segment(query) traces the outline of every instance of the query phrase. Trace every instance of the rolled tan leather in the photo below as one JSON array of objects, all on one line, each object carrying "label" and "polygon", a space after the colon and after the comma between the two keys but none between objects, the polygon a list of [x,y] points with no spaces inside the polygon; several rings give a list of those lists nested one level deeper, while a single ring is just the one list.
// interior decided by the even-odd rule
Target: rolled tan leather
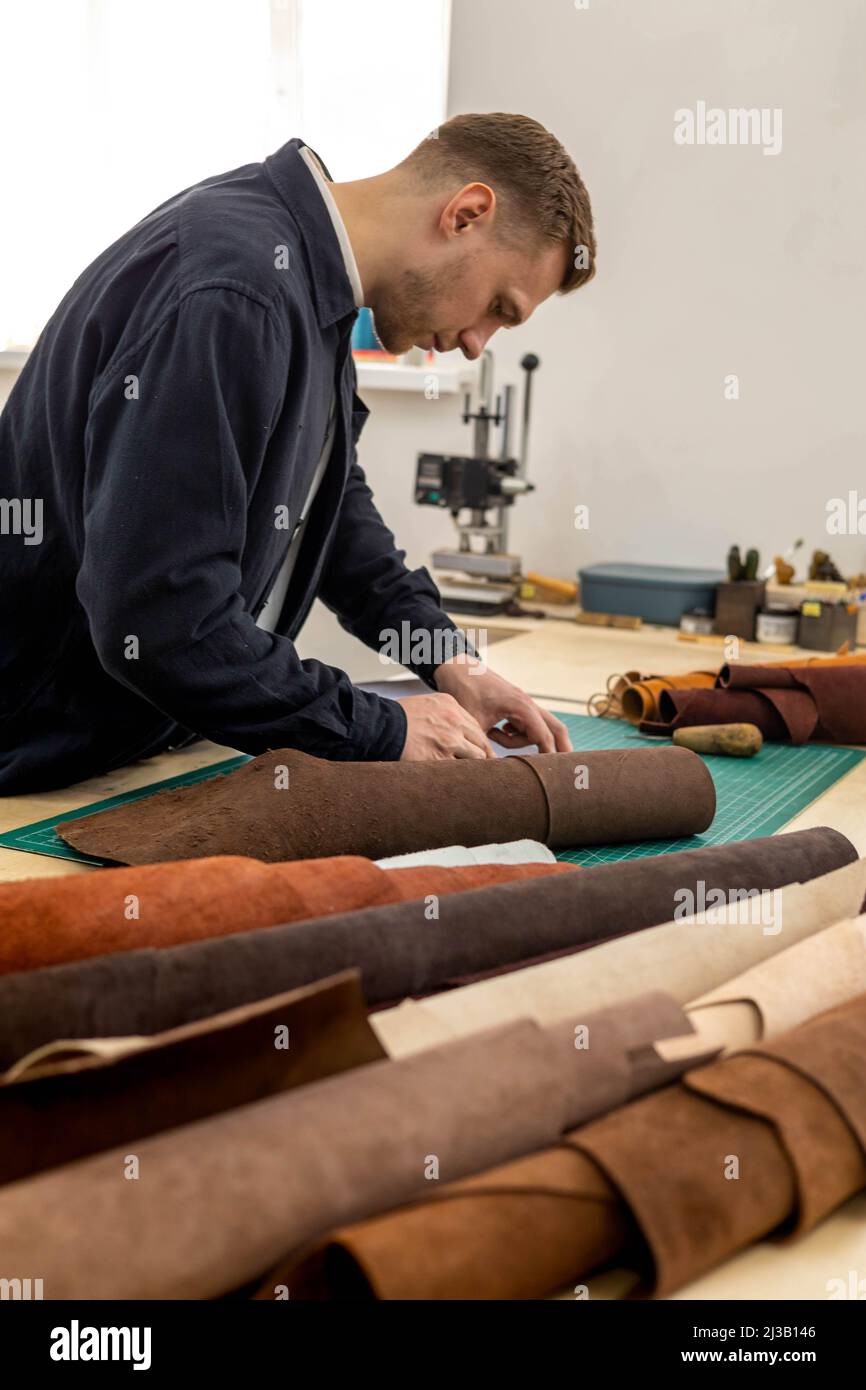
[{"label": "rolled tan leather", "polygon": [[[710,1264],[784,1220],[797,1194],[790,1165],[771,1126],[748,1115],[732,1113],[674,1085],[567,1135],[562,1145],[448,1187],[424,1202],[337,1231],[297,1259],[282,1261],[263,1278],[255,1297],[274,1298],[276,1286],[287,1286],[291,1297],[375,1297],[384,1299],[537,1298],[578,1283],[610,1261],[635,1265],[651,1280],[654,1256],[666,1260],[664,1275],[675,1266],[684,1275],[699,1263],[699,1251],[707,1242]],[[734,1145],[762,1185],[721,1185],[721,1158]],[[659,1204],[674,1200],[674,1210],[653,1220],[652,1186],[661,1171],[670,1174],[656,1197]],[[616,1160],[625,1148],[623,1164],[629,1186],[625,1192],[617,1181]],[[636,1152],[642,1144],[646,1149],[647,1174],[641,1175]],[[707,1173],[717,1201],[707,1203]],[[591,1145],[596,1136],[603,1156],[599,1161]]]},{"label": "rolled tan leather", "polygon": [[[789,885],[762,899],[733,903],[718,909],[715,921],[685,917],[595,945],[589,949],[434,995],[422,1001],[411,1000],[372,1016],[373,1026],[390,1055],[404,1055],[434,1038],[440,1040],[520,1017],[534,1017],[547,1024],[567,1016],[577,1008],[602,1007],[627,998],[640,989],[663,989],[683,1004],[821,931],[826,926],[861,913],[866,892],[866,860],[857,860],[807,883]],[[587,869],[577,882],[582,882],[592,871]]]},{"label": "rolled tan leather", "polygon": [[264,1301],[287,1295],[292,1299],[505,1300],[536,1298],[574,1283],[577,1271],[591,1271],[627,1248],[637,1234],[612,1185],[586,1155],[577,1151],[566,1139],[561,1145],[454,1183],[416,1204],[408,1204],[392,1214],[341,1228],[300,1256],[281,1261],[263,1277],[252,1296]]},{"label": "rolled tan leather", "polygon": [[621,694],[622,715],[635,726],[642,721],[658,719],[658,700],[662,691],[668,689],[711,688],[715,683],[718,672],[714,670],[700,670],[673,676],[653,676],[644,678],[626,687]]},{"label": "rolled tan leather", "polygon": [[792,1029],[825,1010],[832,1008],[866,991],[866,915],[834,924],[704,994],[687,1006],[691,1020],[704,1036],[715,1037],[727,1047],[742,1047]]}]

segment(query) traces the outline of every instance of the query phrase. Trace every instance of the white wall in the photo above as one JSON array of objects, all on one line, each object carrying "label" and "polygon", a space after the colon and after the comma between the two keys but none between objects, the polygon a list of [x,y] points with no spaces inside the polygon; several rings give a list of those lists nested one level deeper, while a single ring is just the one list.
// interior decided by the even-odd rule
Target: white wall
[{"label": "white wall", "polygon": [[[593,0],[585,11],[568,0],[454,0],[449,111],[518,110],[547,124],[571,151],[591,192],[599,241],[598,278],[586,288],[542,306],[529,325],[493,339],[503,365],[534,349],[542,357],[530,462],[539,493],[518,503],[512,539],[530,565],[568,575],[585,562],[626,559],[720,566],[730,542],[758,546],[767,561],[802,534],[809,548],[829,548],[846,571],[866,569],[866,536],[827,537],[825,502],[856,487],[866,498],[864,352],[866,187],[864,183],[866,6],[857,0]],[[771,157],[754,147],[678,147],[673,140],[673,112],[703,99],[712,107],[782,107],[783,151]],[[739,373],[741,400],[723,399],[723,376]],[[590,531],[573,531],[573,507],[590,505]]]},{"label": "white wall", "polygon": [[[518,359],[531,349],[543,359],[535,380],[529,471],[539,490],[514,506],[511,539],[528,566],[564,576],[598,560],[631,560],[722,567],[730,543],[759,547],[763,564],[802,535],[807,549],[828,548],[846,573],[866,569],[866,537],[826,535],[826,502],[855,488],[866,498],[866,389],[864,363],[866,189],[862,173],[866,118],[862,57],[866,44],[866,5],[858,0],[595,0],[583,11],[568,0],[453,0],[449,111],[520,110],[553,129],[574,156],[592,196],[599,244],[598,277],[586,288],[543,305],[527,326],[494,338],[498,378],[519,381]],[[370,392],[371,415],[359,450],[382,510],[417,564],[452,534],[448,518],[410,501],[417,449],[469,449],[471,435],[459,425],[455,397],[433,403]],[[700,101],[714,107],[782,107],[782,151],[773,157],[754,147],[674,145],[674,111]],[[314,611],[301,645],[364,676],[368,665],[327,615]],[[574,530],[574,505],[590,507],[590,530]],[[724,399],[724,376],[740,377],[740,400]]]},{"label": "white wall", "polygon": [[[855,0],[592,0],[584,12],[568,0],[453,0],[449,112],[504,109],[529,113],[549,126],[573,153],[592,194],[599,240],[599,276],[586,288],[542,306],[528,326],[494,338],[498,379],[519,380],[518,360],[528,349],[539,353],[529,471],[539,490],[513,508],[512,543],[529,566],[566,576],[592,560],[623,559],[721,566],[730,541],[758,546],[767,560],[801,534],[811,548],[829,548],[845,571],[866,569],[866,537],[827,537],[825,502],[856,487],[866,496],[863,336],[866,284],[863,253],[866,92],[862,79],[866,6]],[[448,516],[412,502],[415,455],[420,449],[467,450],[472,436],[459,422],[459,399],[369,392],[370,417],[359,452],[384,514],[416,565],[453,536]],[[673,112],[703,99],[710,105],[783,108],[783,149],[776,157],[751,147],[677,147],[672,138]],[[302,637],[303,652],[347,665],[357,678],[376,674],[326,613],[317,609]],[[590,507],[590,531],[574,531],[573,508],[582,502]],[[723,376],[739,373],[741,400],[723,399]]]},{"label": "white wall", "polygon": [[4,405],[18,375],[17,369],[4,368],[0,367],[0,409]]}]

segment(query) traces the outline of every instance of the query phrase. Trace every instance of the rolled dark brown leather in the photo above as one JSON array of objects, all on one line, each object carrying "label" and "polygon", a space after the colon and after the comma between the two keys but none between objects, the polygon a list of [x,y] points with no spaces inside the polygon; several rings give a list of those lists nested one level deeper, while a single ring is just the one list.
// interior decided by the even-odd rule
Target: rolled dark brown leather
[{"label": "rolled dark brown leather", "polygon": [[347,972],[342,976],[250,1005],[144,1040],[123,1040],[123,1046],[40,1055],[19,1075],[0,1077],[0,1185],[208,1116],[383,1058],[384,1053],[368,1023],[357,973]]},{"label": "rolled dark brown leather", "polygon": [[720,672],[718,684],[722,690],[754,691],[781,716],[792,743],[802,743],[809,739],[846,743],[866,743],[866,665],[853,663],[802,667],[724,666]]},{"label": "rolled dark brown leather", "polygon": [[463,977],[516,968],[545,953],[569,951],[627,932],[672,920],[682,890],[769,890],[819,877],[858,858],[846,837],[826,827],[789,834],[629,861],[442,897],[435,918],[423,900],[279,926],[158,950],[137,950],[0,977],[0,1068],[54,1038],[158,1032],[358,966],[366,999],[372,1005],[433,991]]},{"label": "rolled dark brown leather", "polygon": [[642,721],[639,727],[642,733],[655,736],[669,736],[678,728],[730,723],[747,723],[755,725],[767,741],[786,741],[789,736],[787,726],[777,711],[757,691],[745,690],[725,691],[714,689],[665,690],[659,695],[657,720]]},{"label": "rolled dark brown leather", "polygon": [[704,762],[688,749],[638,748],[434,762],[333,763],[289,749],[262,755],[225,776],[158,793],[117,808],[60,824],[57,832],[73,847],[102,860],[132,864],[230,854],[270,861],[321,857],[338,853],[380,857],[460,843],[470,845],[529,837],[556,847],[686,837],[707,829],[715,814],[715,788]]},{"label": "rolled dark brown leather", "polygon": [[662,733],[694,725],[745,722],[755,724],[766,739],[800,745],[810,740],[855,744],[866,743],[866,664],[790,666],[723,666],[715,690],[663,690],[658,697],[658,722],[646,722],[640,726],[647,733]]}]

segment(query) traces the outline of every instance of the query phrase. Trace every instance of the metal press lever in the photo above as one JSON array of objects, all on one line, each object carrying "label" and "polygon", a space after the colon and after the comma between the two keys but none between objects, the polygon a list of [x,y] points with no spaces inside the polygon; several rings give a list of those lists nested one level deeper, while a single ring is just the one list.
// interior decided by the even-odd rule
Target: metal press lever
[{"label": "metal press lever", "polygon": [[540,364],[540,359],[536,354],[527,353],[522,359],[520,364],[526,374],[524,386],[522,432],[520,451],[518,462],[517,476],[525,477],[528,453],[528,440],[530,413],[532,374]]}]

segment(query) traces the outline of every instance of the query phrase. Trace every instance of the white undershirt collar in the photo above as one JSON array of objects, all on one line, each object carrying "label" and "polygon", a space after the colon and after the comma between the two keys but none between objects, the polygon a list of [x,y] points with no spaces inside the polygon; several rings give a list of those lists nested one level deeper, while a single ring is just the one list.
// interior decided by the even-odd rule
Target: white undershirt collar
[{"label": "white undershirt collar", "polygon": [[328,186],[328,181],[320,162],[312,150],[307,146],[302,146],[299,152],[315,179],[332,221],[341,249],[347,274],[352,288],[356,308],[363,308],[363,291],[357,264],[343,219]]}]

